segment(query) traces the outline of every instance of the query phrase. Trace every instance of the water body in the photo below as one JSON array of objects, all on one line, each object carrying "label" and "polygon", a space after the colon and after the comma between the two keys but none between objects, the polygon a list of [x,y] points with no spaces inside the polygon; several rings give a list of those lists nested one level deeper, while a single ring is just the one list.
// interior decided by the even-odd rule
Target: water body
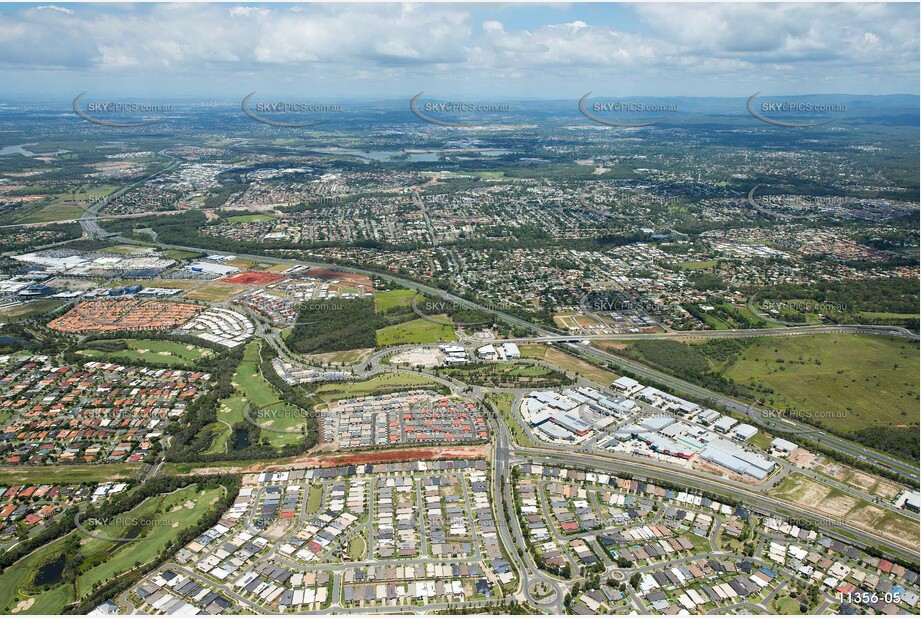
[{"label": "water body", "polygon": [[66,562],[66,555],[61,553],[57,558],[42,565],[38,570],[34,578],[34,585],[40,586],[56,584],[60,582]]},{"label": "water body", "polygon": [[234,433],[233,450],[239,451],[248,449],[250,445],[249,433],[246,429],[240,428],[241,429],[236,429]]},{"label": "water body", "polygon": [[0,348],[7,346],[13,346],[32,347],[35,345],[33,343],[27,340],[17,337],[6,336],[4,335],[0,335]]},{"label": "water body", "polygon": [[514,153],[508,150],[496,149],[474,149],[407,152],[396,150],[373,150],[367,151],[354,149],[322,148],[314,151],[329,154],[334,154],[359,157],[363,159],[383,162],[397,160],[407,160],[411,162],[438,162],[443,155],[455,155],[460,156],[472,154],[480,154],[481,156],[496,157]]},{"label": "water body", "polygon": [[36,142],[10,146],[5,146],[0,149],[0,156],[4,156],[18,154],[28,157],[43,156],[53,156],[71,152],[68,150],[59,149],[51,152],[35,153],[25,148],[25,147],[39,144]]}]

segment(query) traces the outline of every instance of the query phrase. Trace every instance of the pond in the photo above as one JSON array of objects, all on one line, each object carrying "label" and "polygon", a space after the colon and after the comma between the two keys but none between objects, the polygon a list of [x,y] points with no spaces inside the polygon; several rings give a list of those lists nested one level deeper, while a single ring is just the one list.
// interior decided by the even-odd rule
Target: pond
[{"label": "pond", "polygon": [[248,449],[250,447],[249,432],[244,428],[237,428],[234,432],[233,450],[239,451]]},{"label": "pond", "polygon": [[66,565],[67,559],[65,554],[60,554],[58,557],[51,561],[44,563],[37,571],[33,582],[37,586],[53,585],[59,583]]}]

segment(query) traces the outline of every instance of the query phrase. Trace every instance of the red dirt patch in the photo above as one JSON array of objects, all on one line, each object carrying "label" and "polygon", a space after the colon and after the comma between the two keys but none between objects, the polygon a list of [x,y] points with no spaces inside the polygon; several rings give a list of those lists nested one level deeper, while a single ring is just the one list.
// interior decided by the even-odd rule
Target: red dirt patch
[{"label": "red dirt patch", "polygon": [[262,464],[257,464],[247,469],[247,472],[264,471],[272,471],[310,467],[316,467],[320,468],[352,465],[448,459],[482,459],[486,457],[486,450],[484,446],[460,446],[452,447],[413,448],[383,451],[373,451],[354,453],[335,453],[299,456],[289,463],[272,465]]},{"label": "red dirt patch", "polygon": [[226,283],[240,285],[263,285],[275,282],[284,278],[281,274],[247,271],[219,279],[219,281]]},{"label": "red dirt patch", "polygon": [[342,282],[350,282],[354,284],[362,285],[368,287],[372,287],[372,283],[371,279],[363,275],[338,271],[316,268],[311,268],[307,271],[302,273],[304,276],[324,280],[338,280]]}]

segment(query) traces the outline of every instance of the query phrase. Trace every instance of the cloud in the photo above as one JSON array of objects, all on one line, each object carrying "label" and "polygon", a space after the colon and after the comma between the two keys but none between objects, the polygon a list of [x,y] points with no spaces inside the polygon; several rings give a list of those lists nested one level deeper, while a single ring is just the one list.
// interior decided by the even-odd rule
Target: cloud
[{"label": "cloud", "polygon": [[[603,80],[668,85],[735,76],[735,82],[799,78],[806,83],[878,83],[887,80],[917,89],[919,6],[898,4],[621,4],[610,15],[561,6],[536,25],[530,6],[490,7],[460,4],[320,4],[268,6],[175,3],[134,5],[27,6],[0,13],[0,71],[63,70],[82,75],[147,74],[151,80],[207,80],[219,74],[256,73],[290,79],[300,75],[332,82],[354,79],[445,79],[446,75],[471,83],[509,79],[553,90],[562,83]],[[633,17],[620,25],[615,17],[626,12]]]}]

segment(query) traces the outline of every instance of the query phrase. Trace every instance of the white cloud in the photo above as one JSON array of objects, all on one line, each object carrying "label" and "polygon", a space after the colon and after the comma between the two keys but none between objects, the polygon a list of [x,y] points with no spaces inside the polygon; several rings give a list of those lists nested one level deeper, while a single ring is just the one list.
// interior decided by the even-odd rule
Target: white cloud
[{"label": "white cloud", "polygon": [[554,90],[563,81],[633,80],[637,83],[680,84],[734,76],[736,81],[800,78],[803,82],[855,83],[895,80],[917,89],[919,6],[890,4],[651,4],[619,5],[617,10],[636,14],[629,29],[561,6],[545,24],[521,26],[530,7],[516,6],[485,10],[477,5],[411,4],[315,4],[287,6],[176,4],[97,5],[25,7],[0,13],[0,69],[70,70],[76,73],[110,75],[122,71],[147,72],[152,80],[228,78],[234,74],[256,72],[285,79],[301,75],[333,81],[386,79],[431,80],[448,73],[457,81],[520,80]]}]

